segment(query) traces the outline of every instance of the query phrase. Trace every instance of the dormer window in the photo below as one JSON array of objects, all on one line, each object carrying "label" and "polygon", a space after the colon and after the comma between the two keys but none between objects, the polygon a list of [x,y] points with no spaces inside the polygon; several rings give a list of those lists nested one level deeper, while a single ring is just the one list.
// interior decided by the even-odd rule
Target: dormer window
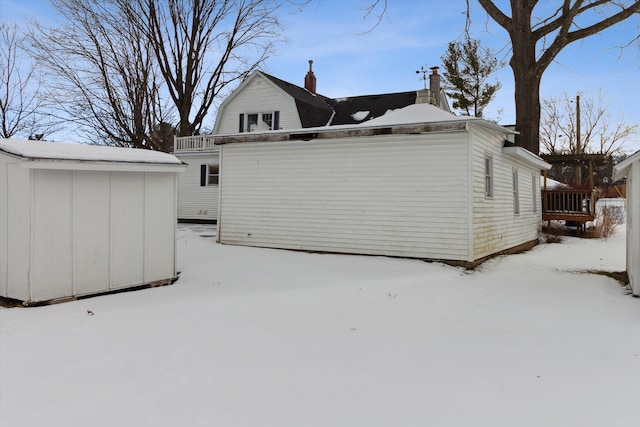
[{"label": "dormer window", "polygon": [[241,113],[239,117],[239,132],[248,132],[274,130],[279,129],[279,111],[269,111],[271,112],[249,113]]}]

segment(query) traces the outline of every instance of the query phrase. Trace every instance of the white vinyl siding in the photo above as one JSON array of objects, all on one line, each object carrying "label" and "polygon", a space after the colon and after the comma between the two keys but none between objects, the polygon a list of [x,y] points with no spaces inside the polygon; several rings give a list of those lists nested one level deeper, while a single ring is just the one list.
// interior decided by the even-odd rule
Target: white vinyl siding
[{"label": "white vinyl siding", "polygon": [[272,113],[279,110],[279,127],[283,129],[301,128],[302,127],[294,99],[271,82],[257,74],[246,85],[243,89],[237,91],[223,104],[225,108],[220,108],[214,130],[215,134],[234,134],[239,132],[239,114],[245,115],[244,129],[247,129],[246,115],[258,113]]},{"label": "white vinyl siding", "polygon": [[[514,167],[524,171],[539,174],[539,169],[503,154],[504,135],[498,134],[477,126],[471,126],[474,158],[473,165],[474,188],[472,220],[473,224],[473,258],[478,259],[537,239],[539,235],[539,230],[541,219],[540,211],[535,212],[529,211],[514,216],[513,171]],[[485,193],[485,160],[488,155],[493,158],[493,173],[494,181],[492,198],[486,198]],[[519,193],[519,202],[521,206],[531,206],[533,202],[533,194],[525,191]]]},{"label": "white vinyl siding", "polygon": [[219,231],[219,240],[224,243],[293,249],[412,257],[451,260],[466,260],[469,252],[467,132],[419,135],[403,135],[263,143],[225,144],[222,149],[224,164]]},{"label": "white vinyl siding", "polygon": [[206,183],[208,184],[210,179],[210,166],[219,166],[219,153],[217,147],[214,152],[182,154],[175,154],[179,159],[188,165],[186,171],[180,174],[178,178],[178,219],[183,221],[194,220],[214,221],[217,219],[218,201],[218,185],[201,185],[202,175],[202,165],[207,169]]}]

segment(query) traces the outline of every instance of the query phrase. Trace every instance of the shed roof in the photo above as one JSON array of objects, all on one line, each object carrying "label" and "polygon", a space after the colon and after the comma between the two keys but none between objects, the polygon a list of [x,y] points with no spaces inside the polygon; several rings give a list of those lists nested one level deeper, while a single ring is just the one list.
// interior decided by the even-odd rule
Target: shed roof
[{"label": "shed roof", "polygon": [[27,159],[50,160],[94,161],[106,162],[129,163],[162,164],[181,164],[182,162],[172,155],[157,151],[139,149],[92,145],[23,140],[0,139],[0,151]]}]

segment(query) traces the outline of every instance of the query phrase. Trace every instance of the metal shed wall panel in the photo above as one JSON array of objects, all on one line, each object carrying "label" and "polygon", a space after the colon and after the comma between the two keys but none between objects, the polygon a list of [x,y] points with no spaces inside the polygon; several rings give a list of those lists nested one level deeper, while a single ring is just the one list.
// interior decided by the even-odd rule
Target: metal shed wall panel
[{"label": "metal shed wall panel", "polygon": [[74,197],[73,228],[75,261],[74,270],[75,274],[74,281],[75,292],[90,293],[105,291],[109,289],[110,278],[109,263],[103,262],[110,257],[110,238],[109,233],[111,197],[111,174],[106,172],[75,171],[74,176]]},{"label": "metal shed wall panel", "polygon": [[19,163],[9,163],[7,167],[7,253],[6,261],[7,275],[7,295],[16,295],[12,297],[26,300],[30,297],[27,285],[29,279],[29,266],[31,246],[31,175],[29,170],[21,169]]},{"label": "metal shed wall panel", "polygon": [[[538,239],[541,217],[539,178],[540,170],[511,158],[502,152],[504,136],[478,127],[473,127],[473,233],[473,258],[477,259]],[[484,161],[487,154],[493,158],[494,191],[493,197],[485,197],[484,170]],[[520,214],[514,212],[512,171],[518,171],[518,181]],[[533,189],[534,181],[536,186],[535,193]]]},{"label": "metal shed wall panel", "polygon": [[219,165],[219,155],[217,147],[214,152],[182,154],[175,154],[179,159],[188,164],[186,171],[179,176],[178,183],[178,218],[181,220],[205,220],[210,221],[217,220],[218,202],[218,186],[200,186],[201,165]]},{"label": "metal shed wall panel", "polygon": [[456,260],[467,260],[469,249],[467,132],[420,135],[394,135],[373,137],[286,142],[229,144],[222,147],[223,169],[219,239],[224,243],[295,249]]},{"label": "metal shed wall panel", "polygon": [[110,287],[114,289],[144,283],[145,211],[145,173],[127,172],[111,175],[111,228],[110,232],[111,246],[111,267],[110,274],[111,280]]},{"label": "metal shed wall panel", "polygon": [[145,181],[145,207],[144,230],[144,283],[161,280],[174,276],[175,252],[166,248],[175,248],[175,227],[167,228],[165,224],[176,224],[175,197],[175,175],[147,173]]},{"label": "metal shed wall panel", "polygon": [[0,294],[6,294],[7,290],[7,262],[6,264],[8,250],[7,241],[7,197],[7,165],[5,159],[0,155]]},{"label": "metal shed wall panel", "polygon": [[73,171],[33,170],[32,228],[31,277],[30,282],[41,286],[32,286],[30,290],[30,299],[38,301],[69,296],[73,294]]}]

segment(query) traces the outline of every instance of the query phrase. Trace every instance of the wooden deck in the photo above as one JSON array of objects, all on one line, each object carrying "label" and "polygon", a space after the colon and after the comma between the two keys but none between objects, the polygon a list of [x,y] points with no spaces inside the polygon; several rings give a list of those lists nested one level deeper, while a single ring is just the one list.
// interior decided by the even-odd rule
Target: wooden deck
[{"label": "wooden deck", "polygon": [[596,195],[590,190],[543,190],[542,195],[543,211],[542,215],[543,221],[559,220],[572,221],[579,223],[583,223],[595,220],[595,211]]}]

